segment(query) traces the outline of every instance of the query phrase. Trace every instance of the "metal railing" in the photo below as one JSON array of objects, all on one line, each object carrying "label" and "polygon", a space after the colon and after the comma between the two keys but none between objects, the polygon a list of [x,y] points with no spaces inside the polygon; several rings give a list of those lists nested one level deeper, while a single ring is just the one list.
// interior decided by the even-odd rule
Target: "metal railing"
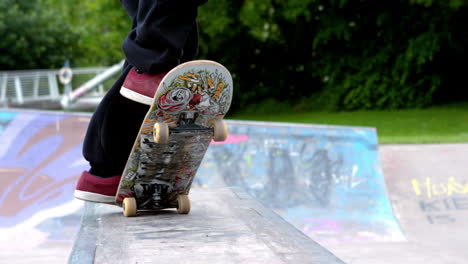
[{"label": "metal railing", "polygon": [[16,71],[0,71],[0,106],[13,107],[25,107],[40,104],[48,106],[42,108],[67,108],[71,107],[81,99],[97,98],[98,100],[103,97],[106,91],[106,86],[112,85],[105,83],[122,69],[123,61],[110,67],[102,67],[76,68],[72,69],[73,75],[72,81],[66,85],[59,82],[59,74],[60,70],[38,70]]}]

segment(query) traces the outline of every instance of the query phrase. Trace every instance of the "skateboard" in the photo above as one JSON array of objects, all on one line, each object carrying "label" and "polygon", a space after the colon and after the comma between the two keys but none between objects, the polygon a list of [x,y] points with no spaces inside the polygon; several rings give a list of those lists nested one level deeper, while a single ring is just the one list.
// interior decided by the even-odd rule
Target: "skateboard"
[{"label": "skateboard", "polygon": [[190,201],[188,197],[193,180],[211,141],[224,141],[227,136],[227,126],[223,119],[231,104],[233,89],[232,77],[227,69],[217,62],[204,60],[186,62],[178,66],[167,73],[160,83],[152,104],[144,119],[125,167],[115,199],[116,204],[122,207],[124,216],[135,216],[138,211],[156,211],[175,207],[180,214],[188,214],[190,210]]}]

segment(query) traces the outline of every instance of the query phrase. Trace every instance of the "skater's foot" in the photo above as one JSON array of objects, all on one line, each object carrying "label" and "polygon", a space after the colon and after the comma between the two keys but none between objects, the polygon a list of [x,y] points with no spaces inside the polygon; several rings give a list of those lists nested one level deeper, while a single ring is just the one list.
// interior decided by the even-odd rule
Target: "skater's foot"
[{"label": "skater's foot", "polygon": [[125,97],[131,100],[147,105],[151,105],[157,89],[158,89],[159,84],[167,72],[160,73],[156,74],[140,73],[137,69],[133,67],[129,72],[120,90],[120,94]]},{"label": "skater's foot", "polygon": [[119,175],[107,178],[101,178],[84,171],[81,176],[76,187],[74,194],[75,198],[87,201],[101,203],[115,203],[115,197],[118,187],[120,181],[121,175]]}]

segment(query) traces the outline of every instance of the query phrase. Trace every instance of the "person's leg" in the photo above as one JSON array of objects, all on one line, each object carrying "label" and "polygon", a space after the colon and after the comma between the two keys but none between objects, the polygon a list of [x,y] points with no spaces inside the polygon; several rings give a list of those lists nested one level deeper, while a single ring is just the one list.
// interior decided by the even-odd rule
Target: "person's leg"
[{"label": "person's leg", "polygon": [[83,151],[85,159],[89,161],[91,166],[90,173],[103,177],[108,177],[118,175],[122,172],[130,150],[139,128],[148,109],[148,106],[134,102],[123,97],[119,93],[120,88],[131,66],[127,65],[123,71],[122,74],[105,96],[94,114],[90,122],[84,142]]},{"label": "person's leg", "polygon": [[[199,5],[203,4],[207,0],[139,0],[138,5],[137,12],[134,12],[134,4],[124,4],[132,17],[134,25],[136,25],[128,35],[123,44],[123,50],[128,61],[132,65],[141,72],[152,74],[167,71],[181,63],[181,59],[184,57],[184,48],[190,53],[194,54],[192,49],[199,44],[194,39],[194,33],[196,33],[196,19]],[[189,43],[189,48],[185,45]]]},{"label": "person's leg", "polygon": [[[157,86],[166,71],[185,60],[193,59],[197,48],[196,15],[198,5],[191,4],[189,0],[141,1],[121,1],[131,17],[133,16],[133,29],[125,41],[123,47],[126,58],[126,62],[121,75],[100,103],[90,122],[83,146],[83,155],[90,164],[91,168],[88,172],[83,172],[74,195],[80,199],[97,202],[112,202],[122,173],[141,124],[148,109],[147,105],[132,101],[120,94],[123,85],[128,84],[151,88],[150,96],[153,97]],[[183,50],[187,50],[188,54],[184,54]],[[135,11],[136,3],[139,7]],[[137,74],[136,69],[141,70]]]},{"label": "person's leg", "polygon": [[169,70],[181,63],[190,60],[194,58],[198,49],[198,31],[196,18],[198,10],[198,6],[207,1],[204,0],[161,0],[155,1],[142,0],[138,1],[122,1],[132,19],[133,23],[133,28],[123,43],[123,50],[129,63],[134,66],[130,71],[120,91],[123,96],[134,101],[144,104],[151,105],[156,90],[160,81]]},{"label": "person's leg", "polygon": [[96,202],[113,203],[117,187],[129,153],[133,145],[138,130],[145,115],[148,110],[148,106],[129,100],[121,96],[119,91],[125,78],[131,67],[130,65],[126,65],[123,70],[121,75],[102,100],[92,117],[84,140],[83,151],[83,155],[90,164],[90,168],[89,172],[84,171],[80,178],[75,191],[75,197],[84,200]]}]

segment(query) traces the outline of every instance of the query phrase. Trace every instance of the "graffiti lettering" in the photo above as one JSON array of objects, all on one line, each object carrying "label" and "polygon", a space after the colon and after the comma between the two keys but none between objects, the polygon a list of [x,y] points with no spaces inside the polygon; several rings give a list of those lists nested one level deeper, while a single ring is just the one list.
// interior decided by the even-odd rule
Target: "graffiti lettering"
[{"label": "graffiti lettering", "polygon": [[468,194],[468,183],[460,183],[456,181],[454,177],[449,177],[447,183],[433,183],[430,178],[426,178],[424,182],[420,182],[419,180],[415,179],[411,180],[413,188],[416,195],[420,196],[425,195],[429,198],[440,196],[451,196],[457,194]]},{"label": "graffiti lettering", "polygon": [[466,198],[454,198],[453,201],[454,205],[457,210],[468,210],[468,199]]},{"label": "graffiti lettering", "polygon": [[419,206],[422,212],[427,213],[426,218],[430,224],[448,224],[456,222],[456,217],[451,214],[457,211],[468,210],[468,198],[462,197],[453,197],[451,198],[439,199],[428,201],[419,201]]},{"label": "graffiti lettering", "polygon": [[449,215],[427,215],[427,218],[430,224],[450,224],[456,222],[456,219],[453,217]]},{"label": "graffiti lettering", "polygon": [[455,198],[451,198],[429,201],[420,201],[419,204],[422,211],[427,212],[435,211],[452,210],[468,210],[468,198],[454,197]]},{"label": "graffiti lettering", "polygon": [[419,205],[420,205],[421,210],[426,211],[440,211],[440,207],[439,209],[438,205],[440,201],[434,201],[430,202],[420,201]]}]

